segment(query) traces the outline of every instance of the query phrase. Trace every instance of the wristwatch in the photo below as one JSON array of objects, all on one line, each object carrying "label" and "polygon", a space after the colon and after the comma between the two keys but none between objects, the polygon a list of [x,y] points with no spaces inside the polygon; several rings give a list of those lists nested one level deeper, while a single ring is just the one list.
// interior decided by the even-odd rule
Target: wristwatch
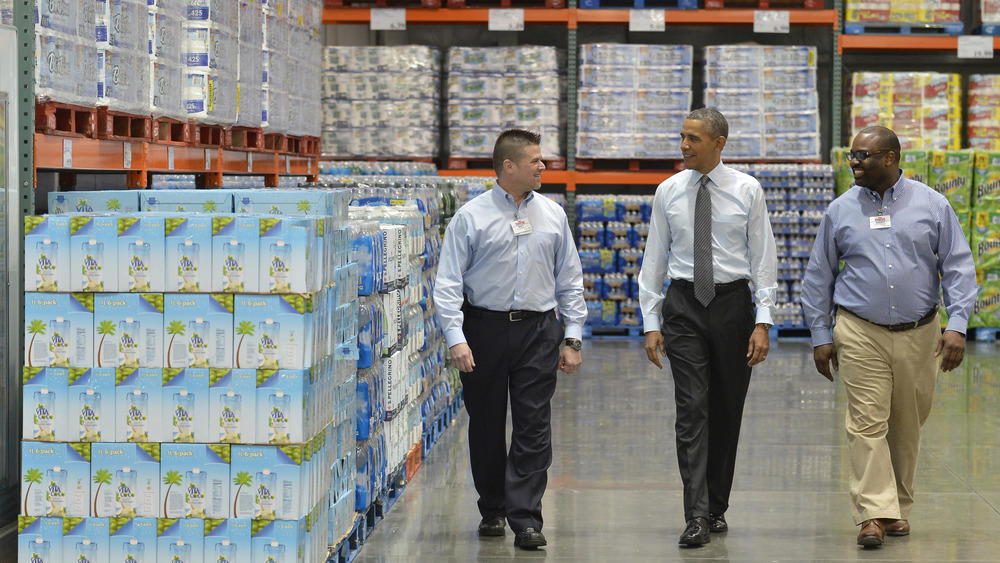
[{"label": "wristwatch", "polygon": [[580,351],[582,348],[582,342],[580,339],[572,338],[566,338],[564,342],[565,345],[576,351]]}]

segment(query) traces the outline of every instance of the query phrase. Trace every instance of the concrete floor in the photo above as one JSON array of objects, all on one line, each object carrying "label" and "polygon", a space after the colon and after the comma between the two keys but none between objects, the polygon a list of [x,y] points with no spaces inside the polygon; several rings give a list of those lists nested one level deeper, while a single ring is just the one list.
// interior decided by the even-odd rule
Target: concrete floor
[{"label": "concrete floor", "polygon": [[804,339],[774,341],[768,361],[756,368],[747,401],[727,534],[713,534],[709,546],[682,549],[676,541],[684,525],[673,434],[674,410],[673,387],[667,366],[662,372],[647,362],[639,341],[587,341],[584,350],[584,364],[577,376],[561,376],[553,404],[555,453],[543,506],[548,546],[533,552],[514,549],[510,528],[505,538],[478,539],[476,532],[479,519],[467,453],[467,416],[463,412],[430,453],[391,511],[370,537],[354,561],[363,562],[431,561],[454,562],[536,559],[588,561],[1000,561],[1000,373],[1000,344],[969,343],[965,361],[960,369],[939,376],[933,412],[925,426],[909,537],[888,538],[881,548],[864,550],[855,544],[857,531],[850,517],[843,385],[830,383],[814,370],[811,345]]}]

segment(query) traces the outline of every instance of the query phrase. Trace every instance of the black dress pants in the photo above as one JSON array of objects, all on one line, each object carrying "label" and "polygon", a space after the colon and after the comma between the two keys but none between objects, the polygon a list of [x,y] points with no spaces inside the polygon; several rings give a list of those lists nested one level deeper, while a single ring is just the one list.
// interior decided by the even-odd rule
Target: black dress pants
[{"label": "black dress pants", "polygon": [[[464,403],[470,418],[469,429],[470,459],[474,482],[479,496],[478,507],[483,517],[505,516],[515,534],[529,527],[542,530],[541,502],[547,483],[547,472],[552,460],[550,401],[554,393],[563,329],[553,310],[519,321],[478,315],[467,309],[463,329],[476,365],[471,373],[461,373]],[[506,419],[508,394],[513,428],[509,451],[506,440]]]},{"label": "black dress pants", "polygon": [[750,336],[755,324],[751,292],[745,281],[716,285],[716,298],[705,308],[696,298],[690,282],[674,281],[668,288],[662,308],[663,322],[661,329],[674,383],[677,416],[675,426],[678,463],[683,484],[685,520],[723,513],[728,509],[733,480],[742,414],[751,374],[746,356]]}]

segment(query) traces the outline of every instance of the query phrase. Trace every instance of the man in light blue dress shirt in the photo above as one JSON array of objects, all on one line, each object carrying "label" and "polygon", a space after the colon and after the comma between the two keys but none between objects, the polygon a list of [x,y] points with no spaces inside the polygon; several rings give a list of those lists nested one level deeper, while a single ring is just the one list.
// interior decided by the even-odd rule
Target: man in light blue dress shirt
[{"label": "man in light blue dress shirt", "polygon": [[[545,166],[542,160],[539,134],[517,129],[502,132],[494,146],[493,165],[498,177],[497,186],[461,207],[446,228],[433,296],[453,364],[461,373],[464,401],[469,417],[470,462],[482,517],[478,531],[480,536],[504,536],[506,518],[515,534],[514,547],[533,549],[547,544],[542,529],[541,503],[552,458],[550,401],[555,391],[557,369],[571,375],[581,366],[581,335],[587,312],[583,296],[582,267],[565,212],[557,203],[536,193]],[[513,426],[509,454],[506,445],[506,418],[508,395]]]},{"label": "man in light blue dress shirt", "polygon": [[[659,184],[654,199],[649,232],[638,283],[645,335],[645,351],[650,362],[662,369],[660,357],[668,356],[675,389],[677,458],[684,489],[683,501],[686,527],[678,543],[697,547],[710,542],[710,532],[721,533],[729,530],[724,515],[729,506],[742,414],[753,366],[766,359],[776,293],[777,254],[762,187],[753,177],[725,166],[720,159],[729,132],[726,118],[715,109],[703,108],[689,113],[681,129],[681,149],[686,169]],[[704,194],[711,197],[703,219],[711,224],[710,241],[698,237],[698,203]],[[715,291],[707,305],[697,293],[700,255],[708,255],[701,265],[706,269],[705,283]],[[665,276],[672,280],[664,296],[662,289]]]},{"label": "man in light blue dress shirt", "polygon": [[[833,382],[831,367],[839,373],[847,391],[846,423],[850,461],[850,493],[855,524],[862,526],[856,543],[866,547],[882,546],[885,535],[902,536],[910,533],[908,518],[912,505],[921,428],[930,411],[939,363],[943,372],[959,367],[964,355],[966,326],[976,300],[977,284],[972,255],[958,219],[945,197],[923,183],[905,178],[899,168],[900,144],[895,132],[883,127],[868,127],[857,134],[848,155],[856,184],[830,205],[820,227],[802,286],[802,308],[811,331],[816,369]],[[942,335],[938,313],[939,292],[942,288],[948,323]]]}]

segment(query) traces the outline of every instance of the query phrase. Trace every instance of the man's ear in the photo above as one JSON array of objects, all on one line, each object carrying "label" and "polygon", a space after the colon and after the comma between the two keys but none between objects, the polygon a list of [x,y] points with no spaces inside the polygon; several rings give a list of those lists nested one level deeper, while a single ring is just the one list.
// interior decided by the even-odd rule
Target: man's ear
[{"label": "man's ear", "polygon": [[717,149],[721,152],[724,148],[726,144],[727,140],[727,138],[723,136],[719,136],[716,141],[717,147]]}]

